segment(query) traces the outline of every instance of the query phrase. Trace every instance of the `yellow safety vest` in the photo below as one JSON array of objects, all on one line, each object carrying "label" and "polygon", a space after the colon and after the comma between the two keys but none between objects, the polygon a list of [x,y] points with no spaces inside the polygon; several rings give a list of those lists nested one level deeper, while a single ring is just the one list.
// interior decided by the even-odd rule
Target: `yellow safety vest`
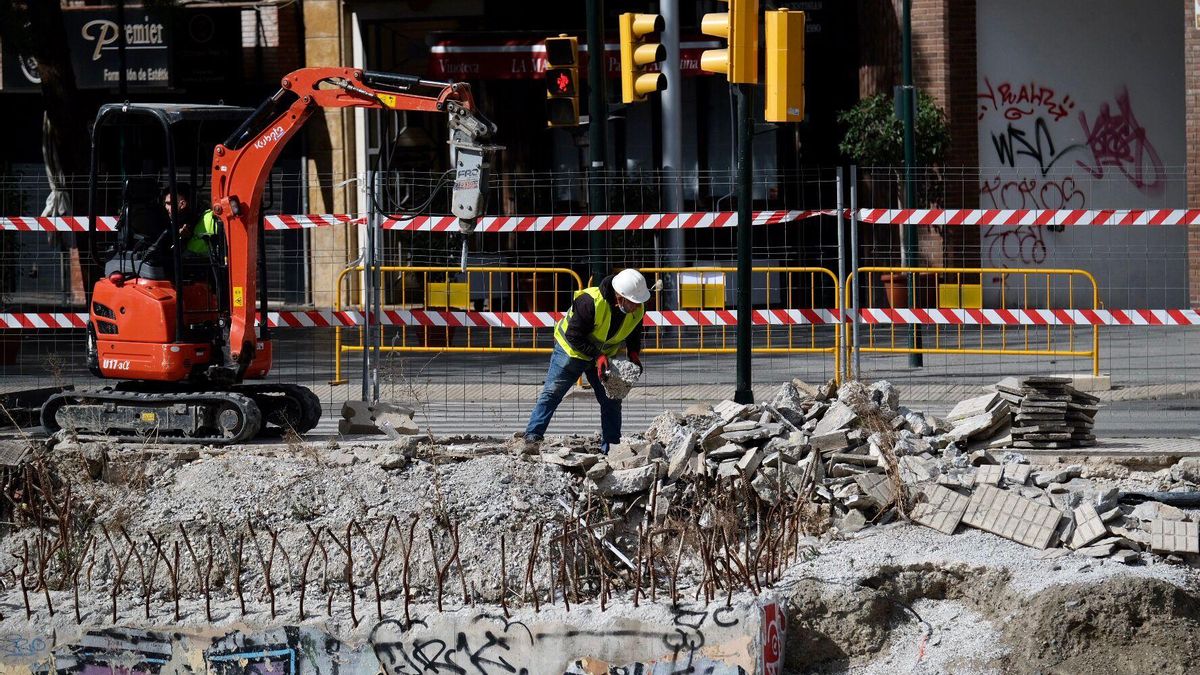
[{"label": "yellow safety vest", "polygon": [[[595,318],[593,330],[589,337],[600,349],[604,354],[610,357],[615,356],[624,341],[643,320],[644,307],[640,306],[631,313],[626,314],[623,322],[610,340],[608,336],[613,312],[608,302],[603,298],[599,287],[589,287],[576,293],[575,298],[585,293],[593,298],[595,309]],[[591,360],[591,358],[573,348],[566,339],[566,330],[573,313],[573,308],[555,325],[555,340],[570,357],[583,360]]]},{"label": "yellow safety vest", "polygon": [[212,210],[207,210],[193,229],[192,235],[188,241],[185,248],[187,253],[199,256],[208,256],[210,251],[209,243],[204,237],[215,236],[217,231]]}]

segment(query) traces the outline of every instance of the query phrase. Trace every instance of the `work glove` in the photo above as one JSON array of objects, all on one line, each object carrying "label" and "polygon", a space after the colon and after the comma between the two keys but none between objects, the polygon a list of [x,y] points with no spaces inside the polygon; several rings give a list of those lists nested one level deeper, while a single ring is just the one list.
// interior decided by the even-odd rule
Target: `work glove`
[{"label": "work glove", "polygon": [[607,380],[609,372],[609,362],[608,358],[605,354],[601,354],[596,361],[597,374],[602,382]]},{"label": "work glove", "polygon": [[644,372],[644,368],[641,361],[640,356],[640,352],[634,351],[630,351],[628,354],[630,361],[637,367],[639,371],[639,375]]}]

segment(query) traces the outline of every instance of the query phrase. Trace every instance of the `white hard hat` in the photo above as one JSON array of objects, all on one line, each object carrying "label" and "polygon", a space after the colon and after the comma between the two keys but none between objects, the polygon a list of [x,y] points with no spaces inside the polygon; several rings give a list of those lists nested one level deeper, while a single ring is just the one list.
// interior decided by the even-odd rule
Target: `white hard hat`
[{"label": "white hard hat", "polygon": [[624,269],[613,278],[613,288],[616,293],[638,304],[642,304],[648,301],[651,295],[644,277],[637,269]]}]

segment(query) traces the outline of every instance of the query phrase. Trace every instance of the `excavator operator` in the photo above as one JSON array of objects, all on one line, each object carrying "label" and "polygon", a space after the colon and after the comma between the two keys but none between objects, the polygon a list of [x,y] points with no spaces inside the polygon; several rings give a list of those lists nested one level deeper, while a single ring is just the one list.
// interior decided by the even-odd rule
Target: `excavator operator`
[{"label": "excavator operator", "polygon": [[[216,228],[212,211],[207,210],[197,218],[192,206],[194,194],[192,186],[188,183],[178,183],[176,187],[178,195],[180,228],[179,239],[184,242],[184,256],[208,258],[210,249],[208,239],[216,234]],[[173,210],[172,197],[168,187],[163,193],[163,203],[169,215]]]}]

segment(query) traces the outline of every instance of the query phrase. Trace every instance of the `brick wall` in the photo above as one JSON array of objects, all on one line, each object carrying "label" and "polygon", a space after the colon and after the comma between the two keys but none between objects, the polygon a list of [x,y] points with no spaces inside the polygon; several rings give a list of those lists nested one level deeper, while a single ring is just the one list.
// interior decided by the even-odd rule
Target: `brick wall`
[{"label": "brick wall", "polygon": [[[941,206],[951,208],[970,208],[978,205],[978,153],[976,99],[976,0],[913,0],[912,11],[914,84],[922,91],[930,95],[947,116],[951,134],[951,144],[942,174],[946,185]],[[885,2],[867,0],[859,5],[860,27],[860,49],[859,88],[862,98],[889,91],[901,81],[901,0]],[[945,239],[932,229],[921,228],[919,242],[923,265],[977,265],[979,232],[970,228],[950,228]]]},{"label": "brick wall", "polygon": [[[1200,29],[1196,28],[1193,0],[1183,0],[1184,15],[1185,102],[1186,178],[1187,207],[1192,208],[1200,207]],[[1190,303],[1193,308],[1200,308],[1200,226],[1191,225],[1188,234],[1188,270]]]}]

